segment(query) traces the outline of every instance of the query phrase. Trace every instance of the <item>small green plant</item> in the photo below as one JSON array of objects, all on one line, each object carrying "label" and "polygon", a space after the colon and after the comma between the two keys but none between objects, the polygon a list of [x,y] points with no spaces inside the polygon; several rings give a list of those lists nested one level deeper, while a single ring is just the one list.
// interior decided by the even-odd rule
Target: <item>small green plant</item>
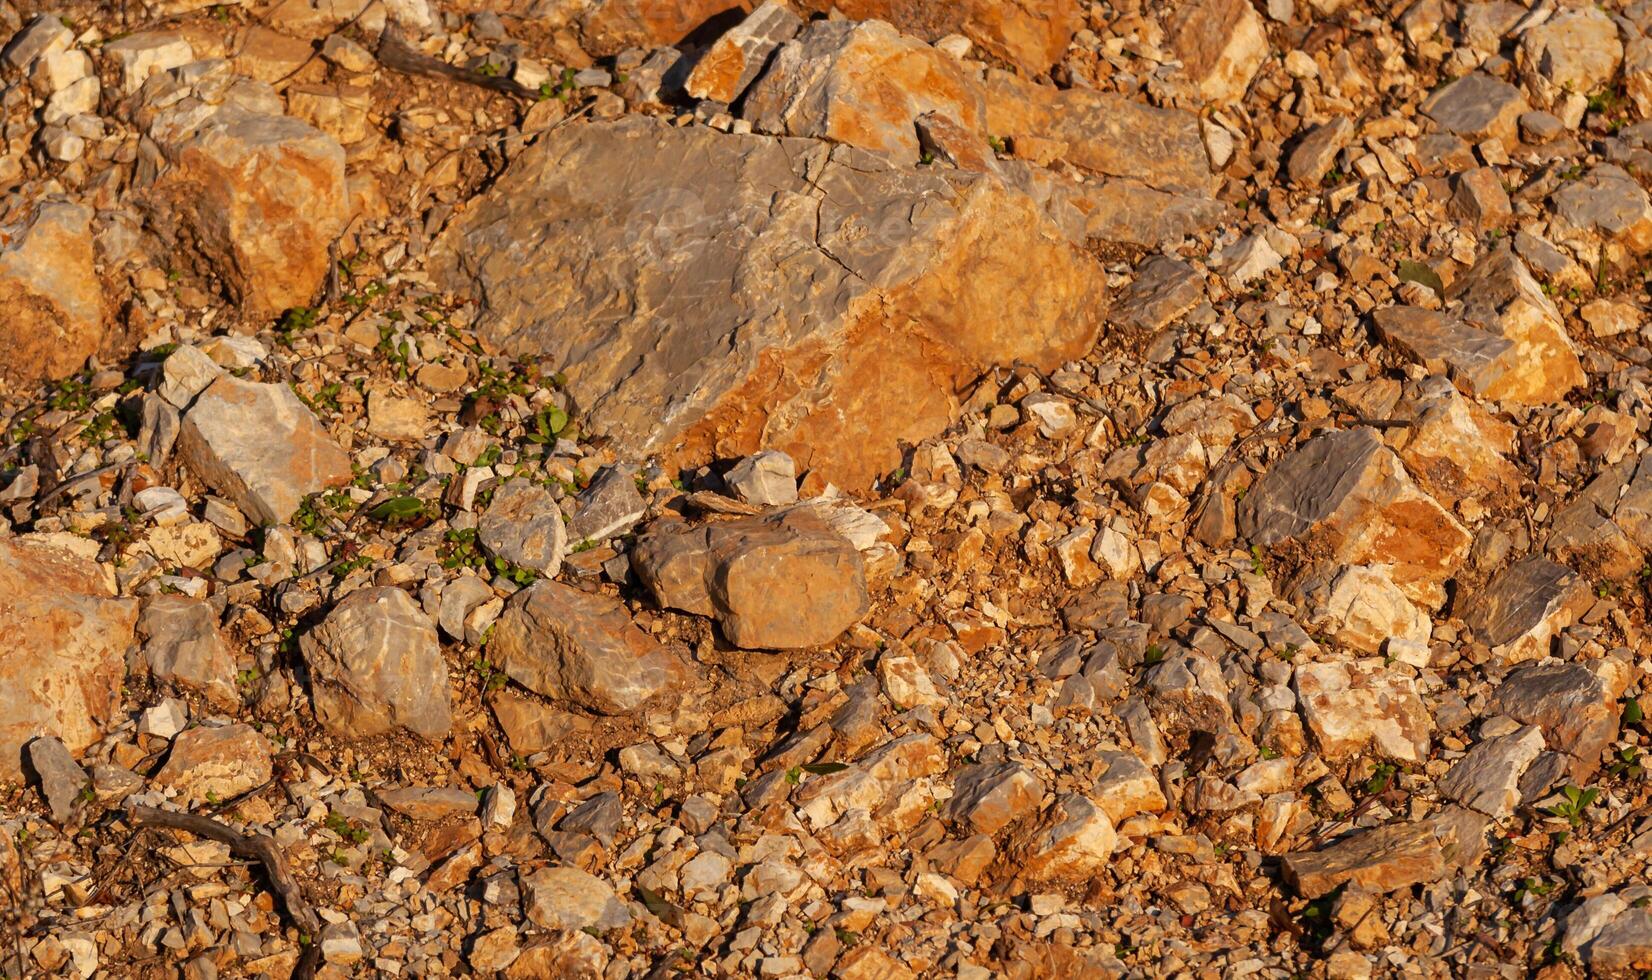
[{"label": "small green plant", "polygon": [[274,328],[277,341],[284,347],[291,348],[298,334],[314,329],[317,322],[317,312],[309,307],[300,306],[287,309],[281,315]]},{"label": "small green plant", "polygon": [[398,496],[382,502],[369,511],[368,516],[374,520],[384,524],[393,526],[417,521],[431,517],[434,504],[412,496]]},{"label": "small green plant", "polygon": [[1165,650],[1157,644],[1150,644],[1145,651],[1143,658],[1144,665],[1151,666],[1159,663],[1163,661],[1167,655]]},{"label": "small green plant", "polygon": [[1608,771],[1612,776],[1627,779],[1637,779],[1644,775],[1645,769],[1640,757],[1640,749],[1633,747],[1626,747],[1621,749],[1616,753],[1613,761],[1608,767]]},{"label": "small green plant", "polygon": [[1600,791],[1595,788],[1580,788],[1574,785],[1568,785],[1561,790],[1562,800],[1542,811],[1548,815],[1565,819],[1574,828],[1582,823],[1585,811],[1600,797]]},{"label": "small green plant", "polygon": [[1390,762],[1384,761],[1376,764],[1372,776],[1365,782],[1365,792],[1369,795],[1376,795],[1385,792],[1390,786],[1394,777],[1398,772],[1397,766]]},{"label": "small green plant", "polygon": [[554,443],[558,437],[569,425],[569,417],[566,411],[554,405],[546,405],[537,411],[531,422],[531,430],[525,437],[528,442],[540,445],[549,445]]},{"label": "small green plant", "polygon": [[1266,576],[1268,571],[1267,565],[1259,544],[1252,544],[1249,553],[1250,566],[1253,574],[1259,576]]},{"label": "small green plant", "polygon": [[509,677],[503,670],[494,665],[484,656],[479,656],[473,664],[475,670],[479,677],[481,686],[484,692],[491,692],[504,688],[508,682]]},{"label": "small green plant", "polygon": [[992,150],[997,154],[1003,154],[1007,152],[1006,144],[1002,138],[992,135],[987,135],[987,141]]}]

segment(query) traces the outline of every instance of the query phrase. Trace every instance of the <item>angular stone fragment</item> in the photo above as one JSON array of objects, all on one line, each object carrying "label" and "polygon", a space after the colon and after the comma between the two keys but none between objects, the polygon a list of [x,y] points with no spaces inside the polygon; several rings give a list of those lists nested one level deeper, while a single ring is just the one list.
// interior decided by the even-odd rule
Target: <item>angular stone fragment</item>
[{"label": "angular stone fragment", "polygon": [[1550,231],[1555,242],[1567,247],[1597,266],[1604,246],[1619,254],[1603,256],[1615,260],[1625,251],[1632,255],[1641,255],[1652,249],[1652,200],[1634,177],[1617,166],[1601,163],[1580,179],[1565,182],[1553,193]]},{"label": "angular stone fragment", "polygon": [[1487,705],[1486,714],[1504,713],[1518,721],[1542,728],[1548,748],[1565,753],[1572,759],[1571,776],[1576,782],[1585,779],[1599,767],[1601,754],[1615,738],[1618,726],[1617,695],[1597,673],[1578,663],[1535,663],[1516,669],[1497,687]]},{"label": "angular stone fragment", "polygon": [[1287,174],[1294,183],[1310,186],[1317,185],[1331,168],[1336,156],[1352,139],[1356,128],[1353,120],[1345,116],[1340,116],[1328,122],[1315,127],[1304,135],[1290,155],[1287,165]]},{"label": "angular stone fragment", "polygon": [[988,71],[986,83],[986,132],[997,137],[1033,135],[1066,143],[1069,148],[1064,158],[1076,167],[1101,175],[1132,179],[1159,190],[1207,196],[1214,184],[1197,116],[1189,112],[1152,107],[1112,93],[1080,88],[1061,89],[1037,85],[1001,71]]},{"label": "angular stone fragment", "polygon": [[1285,879],[1303,898],[1318,898],[1349,882],[1373,892],[1388,893],[1416,884],[1435,881],[1448,872],[1441,845],[1433,829],[1427,823],[1400,823],[1359,831],[1316,851],[1287,854],[1281,863]]},{"label": "angular stone fragment", "polygon": [[117,67],[121,93],[126,96],[137,92],[152,75],[179,67],[194,60],[194,52],[188,40],[180,34],[167,31],[145,31],[112,40],[100,47],[101,53],[113,59]]},{"label": "angular stone fragment", "polygon": [[42,736],[31,741],[26,748],[28,767],[39,784],[42,795],[46,801],[53,821],[61,826],[72,820],[90,781],[85,771],[75,763],[69,751],[59,739],[49,736]]},{"label": "angular stone fragment", "polygon": [[1478,167],[1458,175],[1454,191],[1448,205],[1450,212],[1473,228],[1482,231],[1501,227],[1513,219],[1512,205],[1502,185],[1502,179],[1495,169],[1488,167]]},{"label": "angular stone fragment", "polygon": [[1530,109],[1519,88],[1482,73],[1475,72],[1457,79],[1438,90],[1421,104],[1421,111],[1436,122],[1443,130],[1474,141],[1497,137],[1510,147],[1517,142],[1519,116]]},{"label": "angular stone fragment", "polygon": [[555,582],[541,581],[514,595],[495,626],[487,653],[514,681],[546,697],[566,700],[597,713],[616,715],[633,711],[649,698],[682,681],[686,675],[678,659],[637,627],[619,602]]},{"label": "angular stone fragment", "polygon": [[[899,465],[898,442],[918,443],[951,423],[958,396],[990,364],[1020,359],[1049,368],[1088,349],[1099,325],[1100,271],[1052,226],[1030,199],[987,176],[943,168],[901,169],[845,146],[720,134],[706,127],[672,128],[649,118],[574,127],[523,152],[491,193],[473,204],[438,248],[437,280],[484,295],[482,332],[512,352],[545,355],[563,369],[589,434],[611,438],[622,453],[666,455],[679,462],[735,457],[769,445],[842,486],[862,486]],[[1043,284],[1036,292],[1011,287],[1030,277]],[[840,439],[844,424],[854,425],[858,439]]]},{"label": "angular stone fragment", "polygon": [[1508,566],[1470,599],[1465,621],[1492,650],[1492,654],[1511,664],[1547,657],[1552,640],[1593,603],[1587,582],[1570,569],[1535,554]]},{"label": "angular stone fragment", "polygon": [[577,509],[566,530],[573,543],[600,542],[629,531],[645,516],[647,507],[632,473],[622,467],[604,467],[577,497]]},{"label": "angular stone fragment", "polygon": [[971,132],[981,129],[983,110],[980,92],[954,59],[880,21],[829,20],[812,22],[794,39],[783,44],[745,99],[743,114],[758,132],[825,139],[885,154],[902,164],[916,163],[921,152],[914,123],[920,115],[938,110]]},{"label": "angular stone fragment", "polygon": [[319,721],[332,732],[348,736],[371,736],[402,728],[432,741],[446,735],[452,724],[447,672],[434,625],[405,591],[387,586],[353,591],[337,604],[320,624],[300,639],[300,646],[311,674],[312,698]]},{"label": "angular stone fragment", "polygon": [[764,507],[772,507],[795,503],[797,498],[796,467],[790,457],[783,453],[770,450],[751,455],[737,463],[725,476],[725,482],[737,498],[746,503]]},{"label": "angular stone fragment", "polygon": [[877,811],[907,784],[946,771],[947,762],[938,742],[929,734],[917,733],[884,742],[844,769],[804,781],[791,798],[812,827],[818,829],[828,826],[850,810]]},{"label": "angular stone fragment", "polygon": [[1159,783],[1152,770],[1134,753],[1121,750],[1104,750],[1097,753],[1099,759],[1108,766],[1092,789],[1091,794],[1100,808],[1116,826],[1131,817],[1144,812],[1159,813],[1166,808],[1167,802]]},{"label": "angular stone fragment", "polygon": [[1600,91],[1616,74],[1624,53],[1617,26],[1606,12],[1592,5],[1559,10],[1555,15],[1520,35],[1519,63],[1529,84],[1536,88],[1541,85],[1556,98],[1567,92],[1590,94]]},{"label": "angular stone fragment", "polygon": [[1077,184],[1057,184],[1056,194],[1081,215],[1082,224],[1070,235],[1089,244],[1116,243],[1152,248],[1170,247],[1183,240],[1214,229],[1233,219],[1236,212],[1226,203],[1198,194],[1158,190],[1134,179],[1108,178]]},{"label": "angular stone fragment", "polygon": [[1262,18],[1248,0],[1193,0],[1171,6],[1165,25],[1171,49],[1182,64],[1182,71],[1202,99],[1221,106],[1240,101],[1268,53],[1269,47]]},{"label": "angular stone fragment", "polygon": [[1602,929],[1586,950],[1587,962],[1596,975],[1603,977],[1617,977],[1630,978],[1644,975],[1652,966],[1652,909],[1641,907],[1628,909]]},{"label": "angular stone fragment", "polygon": [[575,930],[590,929],[602,932],[623,927],[631,921],[631,913],[606,882],[577,868],[569,867],[540,868],[523,878],[524,902],[529,920],[542,928]]},{"label": "angular stone fragment", "polygon": [[1302,586],[1313,623],[1328,628],[1337,641],[1363,653],[1378,654],[1389,639],[1396,639],[1427,644],[1433,626],[1427,614],[1416,607],[1394,583],[1383,566],[1360,565],[1344,567],[1312,577]]},{"label": "angular stone fragment", "polygon": [[197,101],[188,99],[159,113],[149,131],[168,163],[147,193],[148,211],[177,239],[190,241],[211,264],[245,314],[268,320],[290,307],[308,305],[322,285],[330,265],[329,249],[348,221],[343,149],[335,139],[291,117],[257,112],[229,102],[205,114]]},{"label": "angular stone fragment", "polygon": [[456,816],[469,816],[475,814],[478,808],[478,801],[475,793],[455,787],[437,787],[411,786],[379,791],[378,795],[384,806],[397,813],[422,821],[437,821]]},{"label": "angular stone fragment", "polygon": [[1385,757],[1410,763],[1427,760],[1433,724],[1431,716],[1411,677],[1387,668],[1379,658],[1349,663],[1310,663],[1296,667],[1294,685],[1304,718],[1324,758],[1331,761],[1354,757],[1370,749]]},{"label": "angular stone fragment", "polygon": [[748,14],[745,19],[718,38],[696,64],[683,86],[691,97],[732,104],[756,78],[775,49],[795,36],[803,26],[803,20],[789,8],[785,0],[769,0]]},{"label": "angular stone fragment", "polygon": [[113,580],[96,564],[40,537],[0,537],[0,634],[8,638],[0,647],[0,779],[21,780],[24,747],[38,736],[56,737],[73,753],[79,753],[98,739],[121,703],[126,651],[133,641],[138,608],[134,600],[113,598]]},{"label": "angular stone fragment", "polygon": [[855,547],[809,510],[793,510],[772,518],[745,518],[692,527],[679,523],[658,523],[639,537],[632,551],[632,568],[661,605],[716,618],[725,635],[738,646],[757,649],[791,649],[829,644],[868,612],[869,601],[863,563]]},{"label": "angular stone fragment", "polygon": [[556,501],[543,486],[521,477],[509,480],[495,490],[492,501],[477,522],[477,538],[489,553],[512,564],[533,570],[546,577],[553,577],[560,568],[567,545],[567,530],[562,513]]},{"label": "angular stone fragment", "polygon": [[990,144],[978,132],[964,127],[943,112],[929,111],[916,118],[915,125],[921,151],[934,161],[974,172],[999,172],[996,156]]},{"label": "angular stone fragment", "polygon": [[1494,419],[1440,378],[1433,378],[1419,385],[1411,404],[1417,412],[1410,425],[1393,433],[1391,444],[1415,480],[1444,507],[1454,507],[1460,499],[1473,498],[1487,503],[1507,499],[1517,493],[1523,479],[1518,469],[1498,451],[1513,449],[1513,430]]},{"label": "angular stone fragment", "polygon": [[1521,800],[1520,779],[1526,770],[1544,750],[1544,739],[1540,729],[1528,725],[1513,733],[1486,739],[1474,746],[1436,785],[1441,795],[1497,820],[1510,816]]},{"label": "angular stone fragment", "polygon": [[1274,465],[1239,506],[1239,528],[1243,535],[1263,548],[1291,540],[1350,565],[1383,564],[1391,566],[1390,577],[1413,601],[1435,609],[1444,599],[1443,584],[1466,556],[1471,540],[1466,530],[1437,503],[1414,485],[1396,456],[1384,446],[1375,431],[1365,427],[1322,434]]},{"label": "angular stone fragment", "polygon": [[224,800],[270,782],[272,774],[273,747],[266,737],[247,724],[233,724],[217,728],[197,727],[184,731],[174,738],[166,763],[156,775],[155,780],[159,785],[172,788],[187,802]]},{"label": "angular stone fragment", "polygon": [[352,476],[349,458],[287,384],[257,384],[225,374],[203,391],[185,416],[177,445],[183,460],[204,483],[233,500],[243,512],[261,524],[283,524],[296,512],[306,495],[349,482]]},{"label": "angular stone fragment", "polygon": [[1161,724],[1173,731],[1182,732],[1201,730],[1214,733],[1227,730],[1232,724],[1228,687],[1220,668],[1211,657],[1198,650],[1172,653],[1149,669],[1143,679]]},{"label": "angular stone fragment", "polygon": [[155,679],[202,692],[215,706],[227,710],[238,708],[242,702],[236,687],[236,669],[233,649],[219,628],[218,616],[209,602],[184,596],[163,594],[149,597],[144,602],[137,626],[138,635],[144,639],[143,658]]},{"label": "angular stone fragment", "polygon": [[676,0],[668,3],[651,0],[596,0],[574,6],[579,13],[577,21],[584,49],[594,57],[608,57],[630,48],[649,48],[659,46],[675,46],[719,18],[738,18],[743,12],[743,5],[737,0]]},{"label": "angular stone fragment", "polygon": [[1481,395],[1499,400],[1533,404],[1555,401],[1587,380],[1559,311],[1506,243],[1490,251],[1447,290],[1448,299],[1461,304],[1460,315],[1468,322],[1512,342],[1518,370]]},{"label": "angular stone fragment", "polygon": [[1023,767],[1015,763],[981,764],[963,766],[955,780],[954,793],[947,810],[948,818],[975,833],[992,835],[1037,809],[1042,800],[1045,789],[1044,784]]},{"label": "angular stone fragment", "polygon": [[1190,264],[1166,255],[1156,255],[1146,260],[1137,268],[1135,281],[1122,292],[1112,306],[1112,317],[1143,331],[1155,331],[1165,326],[1195,306],[1203,296],[1203,280]]},{"label": "angular stone fragment", "polygon": [[1009,852],[1018,874],[1033,882],[1088,880],[1104,867],[1117,844],[1117,835],[1109,816],[1092,801],[1076,792],[1061,795],[1040,818],[1011,844]]},{"label": "angular stone fragment", "polygon": [[1445,374],[1466,394],[1497,398],[1512,387],[1508,380],[1516,377],[1521,368],[1518,351],[1512,341],[1442,313],[1421,308],[1396,306],[1375,311],[1371,319],[1382,341],[1436,374]]},{"label": "angular stone fragment", "polygon": [[42,202],[22,223],[0,228],[0,302],[7,314],[0,321],[0,379],[19,385],[66,377],[78,370],[98,348],[104,337],[103,295],[95,267],[95,250],[91,227],[92,209],[63,202]]}]

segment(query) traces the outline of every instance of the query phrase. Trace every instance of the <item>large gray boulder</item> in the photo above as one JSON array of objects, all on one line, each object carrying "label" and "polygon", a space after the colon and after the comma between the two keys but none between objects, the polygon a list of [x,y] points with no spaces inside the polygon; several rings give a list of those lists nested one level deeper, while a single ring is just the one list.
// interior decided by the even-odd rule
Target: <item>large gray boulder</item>
[{"label": "large gray boulder", "polygon": [[491,191],[468,208],[435,250],[435,281],[482,299],[481,331],[510,353],[545,355],[564,372],[588,434],[610,438],[619,452],[697,462],[774,447],[842,485],[862,485],[899,464],[898,443],[916,443],[943,430],[956,415],[959,392],[990,366],[1019,360],[1050,368],[1087,350],[1098,333],[1103,272],[1056,228],[1031,198],[991,177],[942,168],[909,168],[862,150],[811,139],[729,135],[704,127],[675,128],[650,117],[574,126],[525,150]]}]

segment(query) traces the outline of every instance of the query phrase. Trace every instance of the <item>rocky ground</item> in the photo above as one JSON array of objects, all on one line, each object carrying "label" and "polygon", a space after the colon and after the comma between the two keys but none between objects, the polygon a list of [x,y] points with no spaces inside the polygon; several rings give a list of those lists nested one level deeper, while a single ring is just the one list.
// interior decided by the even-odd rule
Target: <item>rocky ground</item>
[{"label": "rocky ground", "polygon": [[0,424],[0,977],[438,976],[577,977],[1645,976],[1652,968],[1647,605],[1652,582],[1652,5],[1480,2],[949,0],[517,0],[306,0],[97,4],[0,0]]}]

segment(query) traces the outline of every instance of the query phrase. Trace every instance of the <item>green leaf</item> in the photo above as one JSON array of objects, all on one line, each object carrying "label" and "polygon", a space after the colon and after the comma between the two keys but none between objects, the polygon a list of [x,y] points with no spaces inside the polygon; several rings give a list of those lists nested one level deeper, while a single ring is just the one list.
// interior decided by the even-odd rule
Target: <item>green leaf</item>
[{"label": "green leaf", "polygon": [[1411,260],[1403,260],[1398,264],[1397,275],[1402,282],[1416,282],[1428,288],[1443,297],[1444,293],[1444,286],[1440,276],[1424,263]]},{"label": "green leaf", "polygon": [[390,499],[378,505],[371,511],[369,517],[382,522],[398,522],[416,519],[425,513],[425,502],[416,497],[404,496]]},{"label": "green leaf", "polygon": [[1625,701],[1621,717],[1621,723],[1625,726],[1637,725],[1643,722],[1645,717],[1643,708],[1637,699],[1631,698]]},{"label": "green leaf", "polygon": [[1562,791],[1566,798],[1573,804],[1578,804],[1584,795],[1584,792],[1576,786],[1568,785]]},{"label": "green leaf", "polygon": [[827,775],[843,771],[849,768],[847,764],[835,762],[806,764],[801,767],[803,771],[817,775]]}]

